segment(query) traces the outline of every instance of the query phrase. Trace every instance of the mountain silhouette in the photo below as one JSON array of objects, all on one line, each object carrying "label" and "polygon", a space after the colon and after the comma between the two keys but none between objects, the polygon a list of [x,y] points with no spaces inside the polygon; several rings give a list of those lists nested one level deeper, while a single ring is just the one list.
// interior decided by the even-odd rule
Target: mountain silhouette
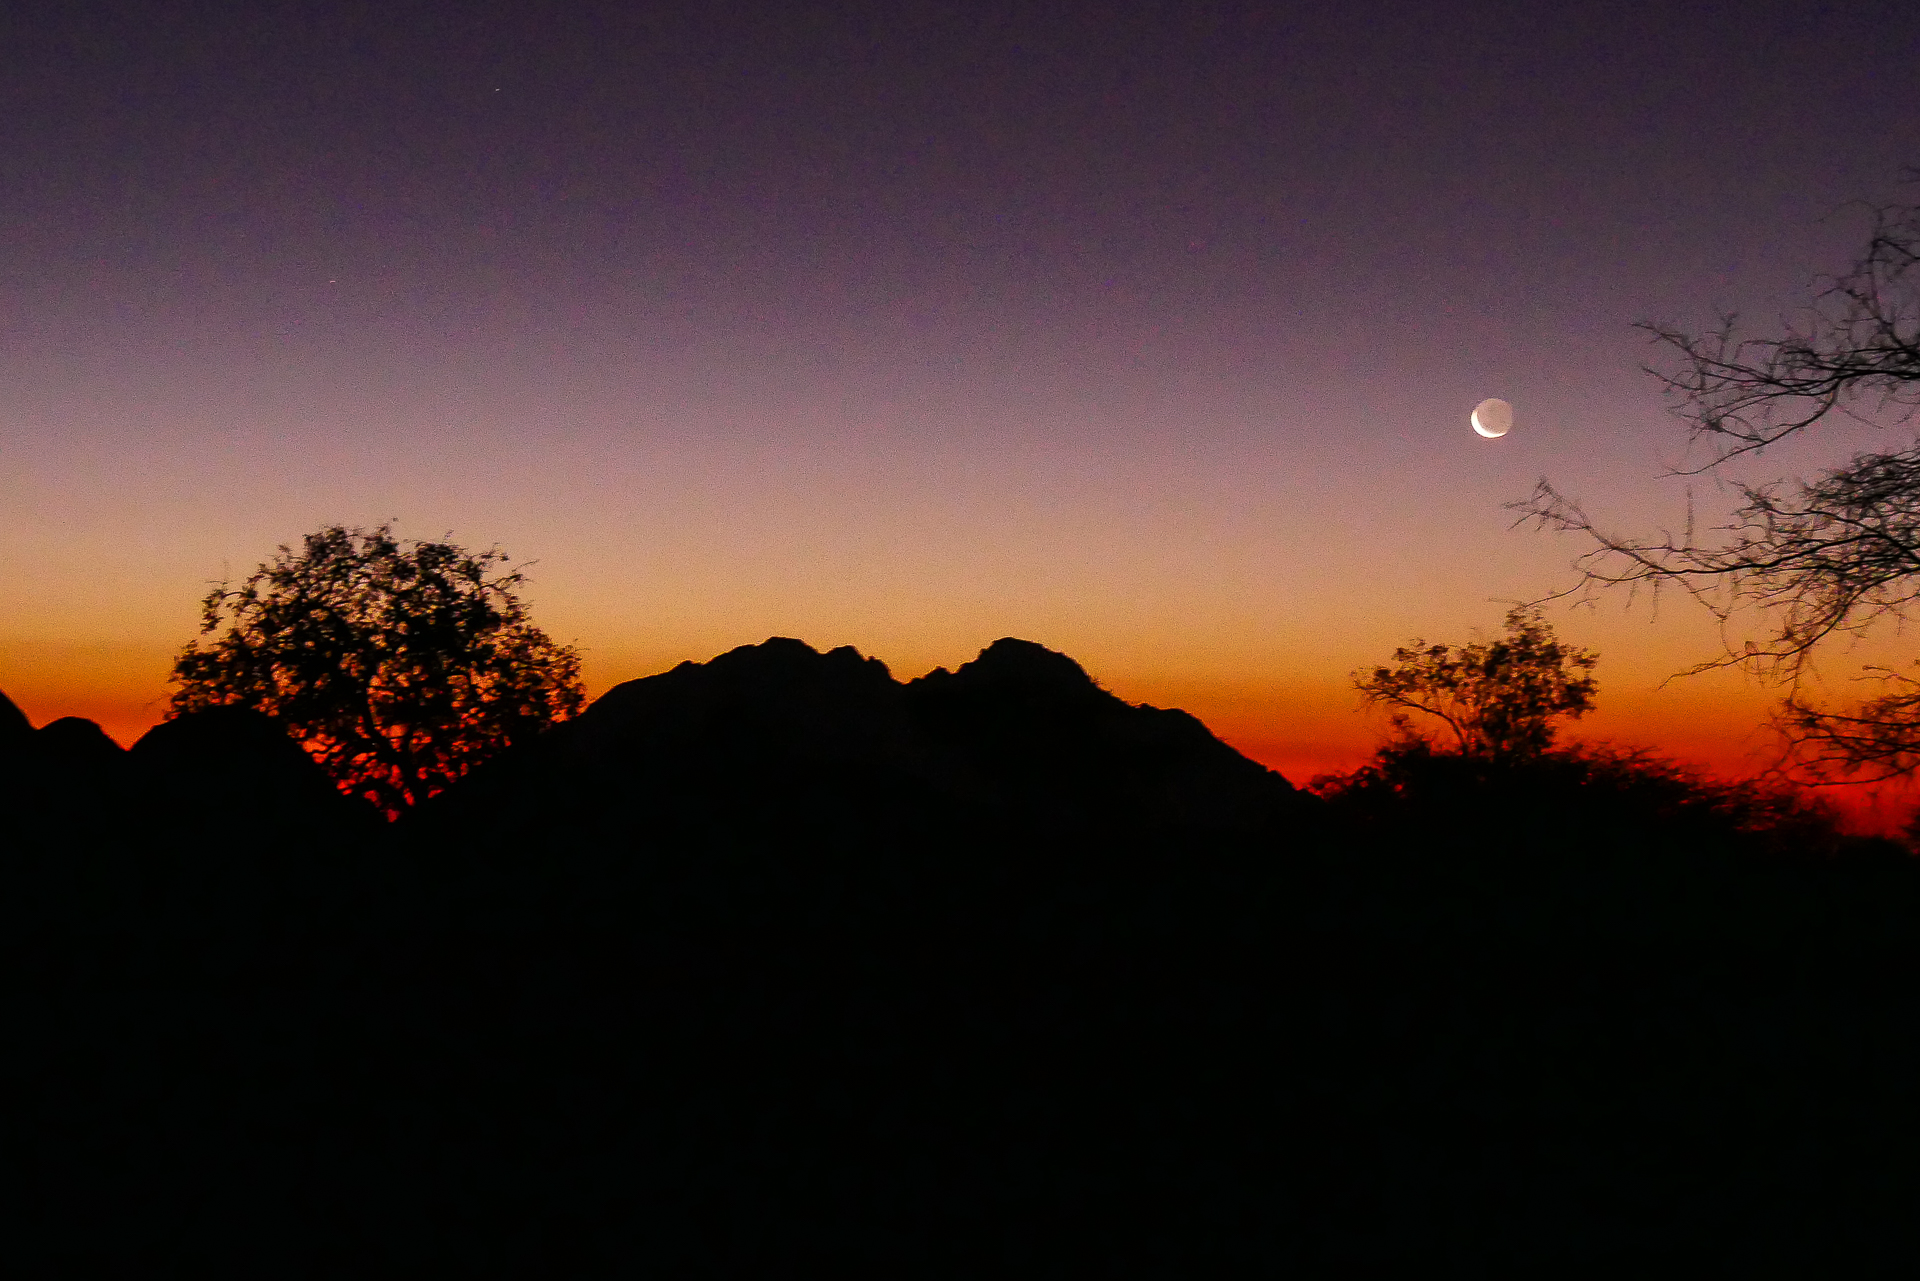
[{"label": "mountain silhouette", "polygon": [[0,747],[12,744],[0,790],[10,827],[0,863],[0,914],[16,930],[171,932],[284,928],[295,919],[312,921],[368,894],[369,857],[384,843],[385,825],[371,808],[340,793],[318,765],[269,718],[250,710],[225,706],[189,713],[156,726],[125,751],[91,720],[66,716],[22,735],[12,717],[0,716]]},{"label": "mountain silhouette", "polygon": [[642,911],[662,930],[725,913],[748,916],[779,932],[802,920],[903,920],[946,910],[995,917],[1024,902],[1045,918],[1081,893],[1108,894],[1124,868],[1141,898],[1152,880],[1177,899],[1177,860],[1225,841],[1265,847],[1294,843],[1320,807],[1277,774],[1242,757],[1186,714],[1130,705],[1099,687],[1074,660],[1029,641],[1000,640],[958,670],[899,683],[881,662],[846,646],[822,653],[795,639],[778,637],[614,687],[576,718],[506,752],[400,821],[402,842],[429,865],[422,878],[467,918],[618,921]]},{"label": "mountain silhouette", "polygon": [[1694,783],[1621,760],[1568,756],[1513,769],[1404,751],[1397,770],[1320,801],[1238,754],[1185,713],[1126,704],[1064,654],[1005,638],[960,667],[900,683],[874,658],[778,638],[616,687],[580,716],[511,749],[391,826],[346,798],[268,718],[226,707],[169,720],[123,753],[89,721],[32,727],[0,710],[0,750],[14,743],[0,834],[0,937],[11,965],[9,1153],[27,1170],[18,1216],[52,1244],[9,1248],[48,1275],[86,1254],[165,1262],[198,1242],[261,1258],[308,1240],[320,1271],[431,1257],[472,1272],[540,1270],[577,1255],[593,1270],[772,1273],[857,1259],[913,1276],[1070,1268],[1181,1274],[1212,1263],[1323,1272],[1512,1259],[1542,1269],[1697,1252],[1723,1266],[1911,1258],[1920,1162],[1920,1025],[1910,979],[1920,883],[1914,864],[1778,855]]},{"label": "mountain silhouette", "polygon": [[1003,637],[953,673],[942,667],[906,685],[907,701],[918,733],[945,758],[963,763],[998,806],[1036,821],[1101,826],[1124,825],[1220,832],[1257,832],[1295,815],[1312,804],[1280,775],[1240,755],[1186,712],[1131,705],[1104,690],[1070,657],[1029,641]]},{"label": "mountain silhouette", "polygon": [[[958,842],[1021,843],[1263,834],[1278,831],[1317,805],[1277,774],[1239,755],[1186,713],[1129,704],[1100,688],[1073,659],[1032,642],[1002,638],[956,671],[941,669],[903,685],[879,662],[847,646],[822,653],[795,639],[775,638],[613,688],[577,718],[507,752],[408,819],[410,838],[428,848],[475,847],[507,852],[572,846],[616,861],[624,852],[718,848],[876,850]],[[6,783],[17,830],[39,841],[186,847],[221,829],[259,849],[345,839],[367,825],[367,807],[342,796],[311,758],[266,717],[242,708],[210,708],[162,722],[125,752],[92,721],[66,717],[35,730],[9,701],[0,710],[0,750],[12,753]]]},{"label": "mountain silhouette", "polygon": [[540,845],[584,839],[629,847],[765,840],[896,844],[964,829],[979,839],[1130,830],[1257,833],[1315,805],[1279,775],[1239,755],[1185,713],[1133,706],[1103,690],[1071,658],[1031,642],[1003,638],[954,673],[941,669],[903,685],[877,660],[846,646],[823,653],[793,638],[774,638],[613,688],[579,716],[499,758],[426,805],[412,821],[441,831],[457,825],[481,842]]}]

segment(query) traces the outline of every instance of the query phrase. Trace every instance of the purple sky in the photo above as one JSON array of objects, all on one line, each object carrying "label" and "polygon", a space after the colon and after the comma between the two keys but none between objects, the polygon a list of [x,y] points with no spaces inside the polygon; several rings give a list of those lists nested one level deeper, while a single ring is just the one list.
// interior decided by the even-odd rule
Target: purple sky
[{"label": "purple sky", "polygon": [[[1844,202],[1900,198],[1902,168],[1920,163],[1920,5],[1266,6],[885,5],[863,6],[551,6],[25,5],[0,16],[0,536],[13,567],[0,591],[0,684],[37,718],[79,710],[126,734],[161,714],[167,659],[192,633],[199,594],[325,522],[378,522],[535,558],[537,616],[586,650],[595,687],[778,633],[861,646],[909,675],[1014,633],[1068,650],[1125,696],[1184,704],[1291,771],[1365,750],[1345,674],[1414,634],[1463,640],[1520,600],[1567,584],[1570,542],[1511,530],[1501,508],[1545,473],[1630,529],[1676,511],[1680,433],[1645,374],[1642,317],[1704,326],[1724,307],[1774,318],[1856,251],[1863,222]],[[1602,705],[1629,731],[1702,755],[1752,729],[1759,694],[1711,684],[1658,692],[1658,679],[1711,648],[1698,620],[1619,605],[1558,616],[1567,635],[1602,649]],[[1499,443],[1472,438],[1465,413],[1492,394],[1514,402],[1519,425]],[[1837,436],[1778,466],[1830,466]],[[1701,700],[1731,710],[1702,730]]]}]

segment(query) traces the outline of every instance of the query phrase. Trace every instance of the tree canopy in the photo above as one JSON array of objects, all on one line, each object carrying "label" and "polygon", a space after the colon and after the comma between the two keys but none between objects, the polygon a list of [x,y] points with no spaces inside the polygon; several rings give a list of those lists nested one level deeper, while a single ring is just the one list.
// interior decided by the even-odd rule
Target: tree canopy
[{"label": "tree canopy", "polygon": [[187,645],[174,662],[171,715],[209,706],[238,705],[257,709],[280,722],[343,787],[396,817],[499,752],[580,711],[583,701],[577,650],[556,644],[532,624],[517,593],[526,580],[497,548],[475,554],[449,542],[400,543],[388,523],[370,531],[331,526],[307,536],[299,552],[285,547],[237,588],[221,582],[202,600],[202,640]]},{"label": "tree canopy", "polygon": [[1507,614],[1503,638],[1459,647],[1416,639],[1393,653],[1395,666],[1377,666],[1370,674],[1356,673],[1356,686],[1369,702],[1394,708],[1393,723],[1405,736],[1418,736],[1405,712],[1419,712],[1447,724],[1461,753],[1507,759],[1540,754],[1551,747],[1559,719],[1576,719],[1592,709],[1598,683],[1591,674],[1598,655],[1560,642],[1536,608],[1516,607]]},{"label": "tree canopy", "polygon": [[[1513,508],[1544,527],[1583,534],[1593,548],[1577,562],[1588,585],[1676,585],[1707,605],[1726,626],[1744,608],[1770,619],[1771,634],[1754,640],[1728,625],[1726,652],[1694,669],[1745,663],[1787,687],[1782,720],[1802,760],[1818,774],[1890,777],[1920,770],[1920,681],[1886,668],[1868,669],[1884,682],[1882,694],[1844,712],[1816,706],[1803,690],[1813,656],[1829,638],[1904,617],[1920,599],[1920,437],[1904,447],[1860,454],[1814,479],[1733,484],[1739,502],[1728,523],[1707,533],[1642,539],[1601,530],[1581,507],[1545,481]],[[1710,448],[1710,459],[1695,472],[1710,471],[1841,414],[1887,427],[1906,425],[1920,406],[1920,205],[1874,209],[1867,246],[1848,272],[1825,282],[1800,324],[1787,323],[1773,336],[1744,335],[1734,315],[1702,337],[1662,323],[1641,325],[1678,361],[1669,371],[1654,369],[1695,441]]]}]

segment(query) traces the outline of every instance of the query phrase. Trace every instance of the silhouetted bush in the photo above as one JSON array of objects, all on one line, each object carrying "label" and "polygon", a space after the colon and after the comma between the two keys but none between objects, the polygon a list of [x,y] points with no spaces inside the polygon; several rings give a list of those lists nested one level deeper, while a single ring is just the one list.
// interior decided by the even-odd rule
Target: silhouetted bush
[{"label": "silhouetted bush", "polygon": [[1627,831],[1670,838],[1715,836],[1780,853],[1820,857],[1892,845],[1848,834],[1835,807],[1793,784],[1760,779],[1722,780],[1643,750],[1585,745],[1525,757],[1439,751],[1425,740],[1398,740],[1380,748],[1371,762],[1347,775],[1315,779],[1312,787],[1341,817],[1365,823],[1449,820],[1476,829],[1523,822],[1527,831],[1542,839],[1573,842],[1600,833]]}]

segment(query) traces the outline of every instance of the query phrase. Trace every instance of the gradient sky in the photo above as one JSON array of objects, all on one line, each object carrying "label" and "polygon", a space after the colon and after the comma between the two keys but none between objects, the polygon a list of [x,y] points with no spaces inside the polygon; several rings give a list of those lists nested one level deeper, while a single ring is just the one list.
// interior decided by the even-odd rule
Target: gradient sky
[{"label": "gradient sky", "polygon": [[[1358,708],[1348,674],[1415,635],[1456,642],[1496,631],[1507,605],[1570,585],[1575,541],[1512,528],[1503,507],[1544,475],[1626,531],[1680,519],[1684,434],[1647,374],[1639,318],[1703,327],[1731,307],[1771,321],[1859,248],[1865,218],[1845,202],[1901,198],[1902,168],[1920,163],[1920,5],[1799,3],[1554,5],[923,5],[831,5],[507,5],[19,5],[0,18],[0,685],[36,720],[86,714],[127,742],[163,714],[170,657],[195,634],[199,596],[324,524],[395,521],[402,535],[501,546],[531,569],[536,620],[584,650],[590,691],[777,634],[872,652],[906,678],[1015,634],[1067,651],[1122,697],[1191,709],[1230,741],[1297,778],[1357,762],[1381,732]],[[1661,685],[1719,643],[1697,608],[1612,598],[1551,614],[1565,637],[1600,650],[1601,706],[1588,731],[1727,769],[1758,758],[1769,691],[1737,673]],[[1871,437],[1832,432],[1763,460],[1768,475],[1835,465]],[[1476,439],[1465,416],[1486,395],[1511,400],[1519,422],[1503,441]]]}]

